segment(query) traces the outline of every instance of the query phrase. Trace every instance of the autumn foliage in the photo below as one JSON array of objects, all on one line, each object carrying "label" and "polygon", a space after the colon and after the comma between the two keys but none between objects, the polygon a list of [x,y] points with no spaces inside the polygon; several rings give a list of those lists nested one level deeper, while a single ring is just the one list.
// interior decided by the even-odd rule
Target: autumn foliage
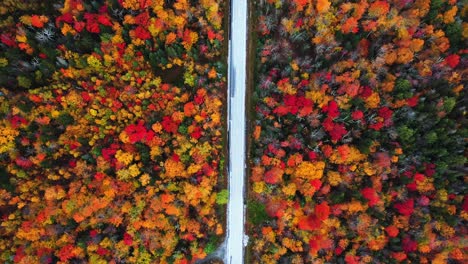
[{"label": "autumn foliage", "polygon": [[256,49],[253,100],[248,216],[249,251],[246,263],[466,263],[466,223],[468,216],[466,178],[466,141],[467,133],[466,110],[467,38],[466,7],[462,1],[427,0],[405,1],[392,1],[266,0],[255,4]]},{"label": "autumn foliage", "polygon": [[223,146],[226,79],[224,57],[223,2],[214,0],[189,1],[135,0],[101,1],[66,0],[62,1],[5,1],[1,2],[0,48],[0,263],[193,263],[213,252],[223,238],[226,197]]}]

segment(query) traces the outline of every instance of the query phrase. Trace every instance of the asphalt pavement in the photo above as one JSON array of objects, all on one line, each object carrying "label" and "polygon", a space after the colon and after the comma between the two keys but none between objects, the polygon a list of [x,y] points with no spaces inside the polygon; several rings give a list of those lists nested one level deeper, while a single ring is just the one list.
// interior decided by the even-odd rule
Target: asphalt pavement
[{"label": "asphalt pavement", "polygon": [[244,199],[245,184],[244,183],[245,174],[246,148],[246,109],[245,105],[246,83],[246,68],[247,30],[247,0],[231,0],[231,38],[229,44],[229,55],[228,92],[229,96],[228,105],[229,110],[228,115],[229,122],[228,126],[229,134],[229,195],[227,229],[227,237],[225,261],[226,264],[239,264],[243,263],[244,250],[246,242],[244,231],[245,216]]}]

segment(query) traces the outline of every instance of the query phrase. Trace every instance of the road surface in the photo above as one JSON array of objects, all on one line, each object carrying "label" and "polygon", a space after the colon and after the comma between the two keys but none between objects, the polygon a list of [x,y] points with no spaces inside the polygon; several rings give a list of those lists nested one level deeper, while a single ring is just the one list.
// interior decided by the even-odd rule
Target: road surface
[{"label": "road surface", "polygon": [[247,0],[231,0],[231,31],[229,45],[228,102],[228,107],[229,155],[229,195],[227,229],[227,236],[225,264],[243,264],[244,248],[244,225],[245,219],[244,198],[245,158],[246,142],[245,138],[246,118],[245,102],[246,84],[246,60],[247,38]]}]

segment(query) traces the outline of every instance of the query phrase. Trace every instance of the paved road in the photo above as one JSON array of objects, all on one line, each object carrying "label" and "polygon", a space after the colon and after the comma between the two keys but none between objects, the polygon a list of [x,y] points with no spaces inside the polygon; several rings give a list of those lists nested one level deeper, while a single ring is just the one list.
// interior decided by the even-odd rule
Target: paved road
[{"label": "paved road", "polygon": [[229,132],[229,157],[230,161],[229,170],[229,198],[227,228],[227,238],[225,264],[239,264],[243,263],[244,249],[244,224],[245,220],[244,199],[244,189],[246,144],[245,135],[246,118],[245,104],[246,82],[247,17],[247,0],[231,0],[231,35],[229,61],[229,75],[228,81],[229,91],[228,114],[229,122],[228,126]]}]

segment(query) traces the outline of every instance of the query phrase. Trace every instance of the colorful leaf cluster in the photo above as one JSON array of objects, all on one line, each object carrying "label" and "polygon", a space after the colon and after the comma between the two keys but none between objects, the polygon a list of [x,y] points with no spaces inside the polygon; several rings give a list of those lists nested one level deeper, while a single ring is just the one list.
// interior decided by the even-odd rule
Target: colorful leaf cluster
[{"label": "colorful leaf cluster", "polygon": [[46,1],[51,4],[36,3],[41,1],[8,1],[1,2],[2,21],[0,27],[0,206],[0,262],[8,263],[191,263],[204,258],[214,250],[223,237],[226,200],[224,158],[226,73],[224,36],[223,1],[211,0],[190,1],[128,0],[84,1],[80,0]]},{"label": "colorful leaf cluster", "polygon": [[468,135],[466,116],[466,81],[468,58],[465,44],[468,38],[467,7],[460,1],[433,0],[393,1],[265,0],[255,5],[255,84],[252,107],[248,215],[249,248],[246,263],[466,263],[468,204],[466,181],[466,139]]}]

